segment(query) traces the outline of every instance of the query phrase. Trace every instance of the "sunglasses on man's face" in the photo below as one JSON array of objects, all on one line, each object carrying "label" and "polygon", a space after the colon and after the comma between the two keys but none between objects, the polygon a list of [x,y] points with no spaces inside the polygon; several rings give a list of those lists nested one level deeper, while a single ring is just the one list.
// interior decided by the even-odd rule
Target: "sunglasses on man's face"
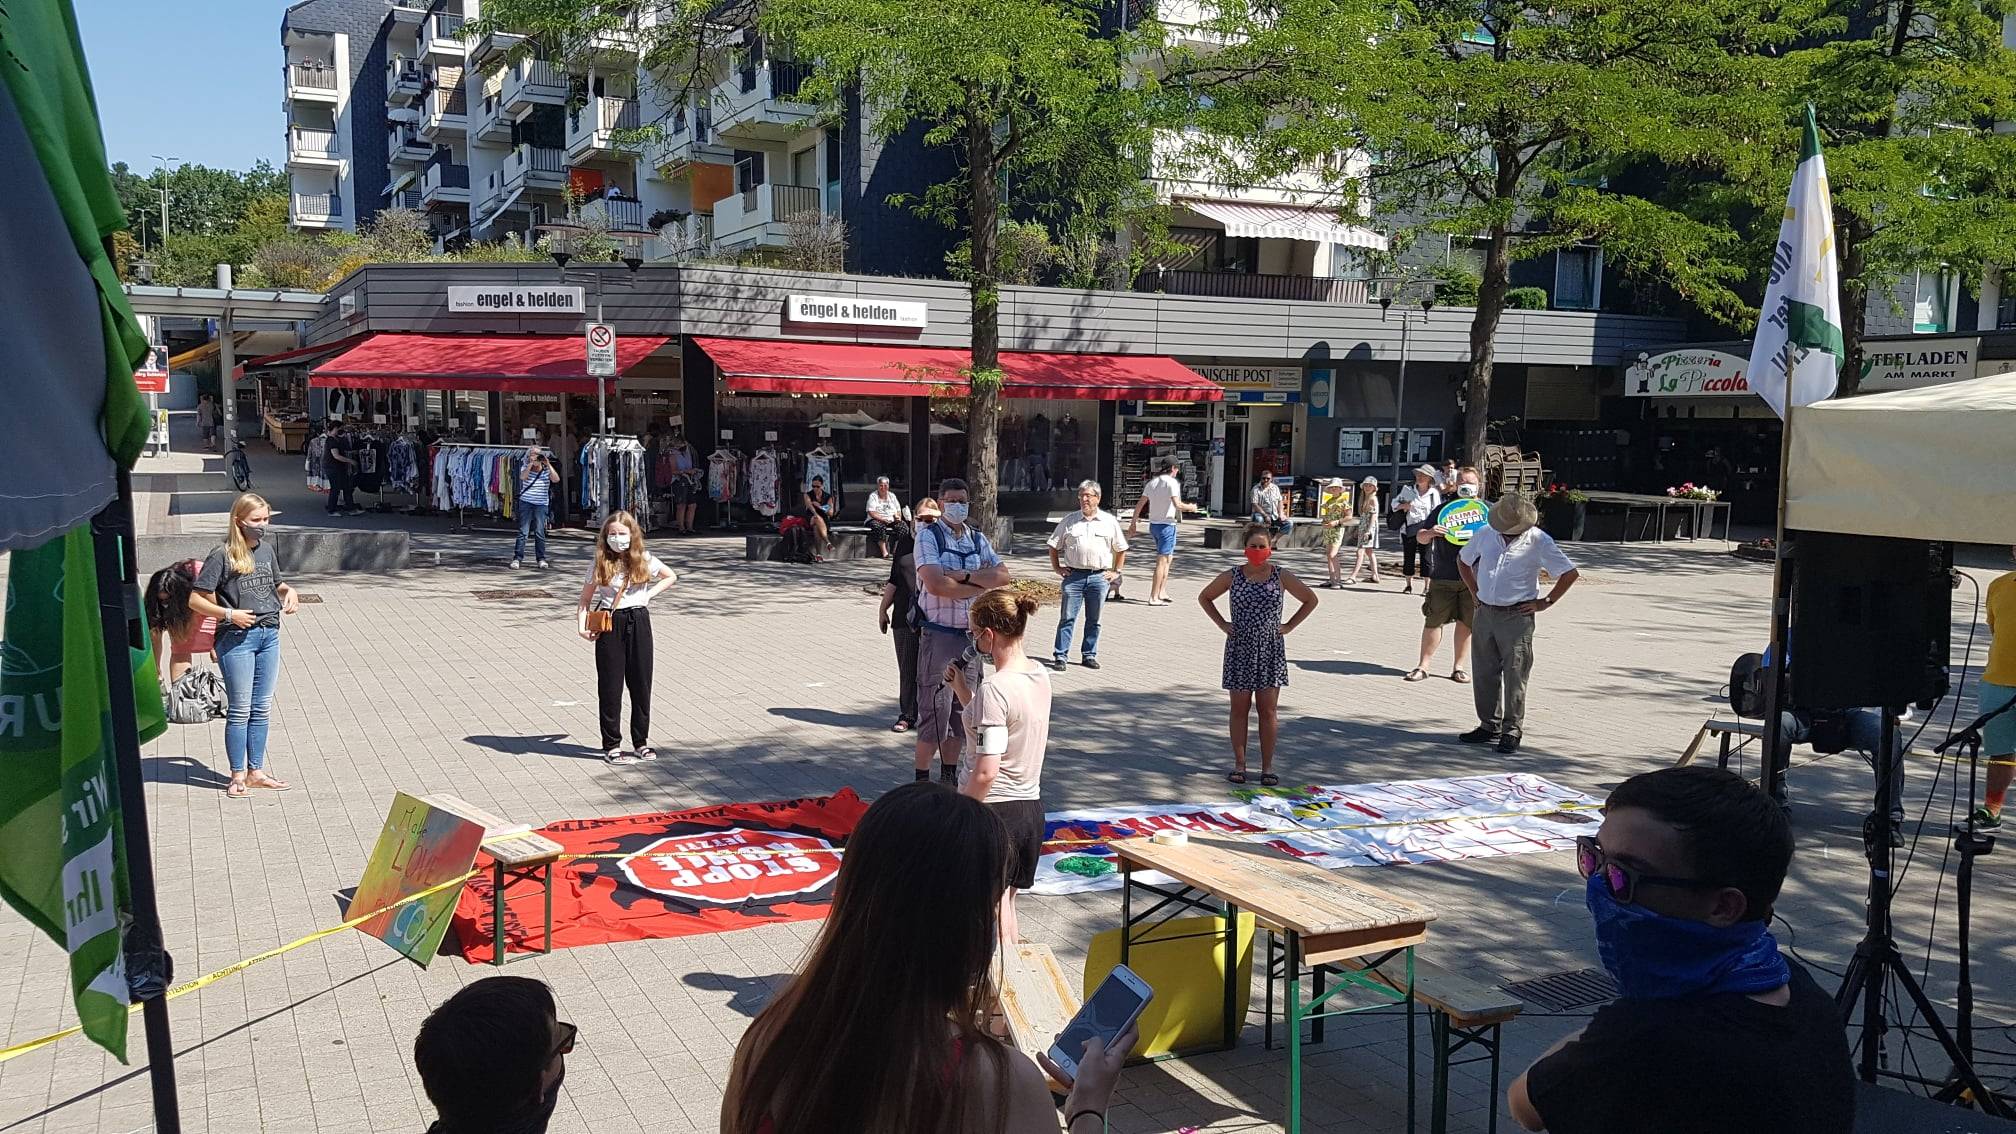
[{"label": "sunglasses on man's face", "polygon": [[1637,888],[1642,885],[1663,886],[1695,890],[1716,890],[1724,888],[1726,884],[1700,879],[1679,878],[1650,874],[1612,860],[1593,836],[1577,836],[1576,841],[1578,868],[1582,877],[1586,879],[1601,873],[1613,898],[1623,904],[1635,904]]},{"label": "sunglasses on man's face", "polygon": [[569,1022],[557,1021],[557,1028],[559,1037],[549,1059],[573,1053],[579,1031],[577,1026]]}]

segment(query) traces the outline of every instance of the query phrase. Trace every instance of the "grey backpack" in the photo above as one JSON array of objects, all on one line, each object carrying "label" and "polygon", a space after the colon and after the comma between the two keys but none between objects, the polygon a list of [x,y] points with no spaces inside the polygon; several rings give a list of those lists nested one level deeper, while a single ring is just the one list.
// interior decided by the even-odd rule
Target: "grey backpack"
[{"label": "grey backpack", "polygon": [[168,721],[180,724],[199,724],[225,717],[228,696],[221,676],[217,671],[192,667],[169,687],[165,705]]}]

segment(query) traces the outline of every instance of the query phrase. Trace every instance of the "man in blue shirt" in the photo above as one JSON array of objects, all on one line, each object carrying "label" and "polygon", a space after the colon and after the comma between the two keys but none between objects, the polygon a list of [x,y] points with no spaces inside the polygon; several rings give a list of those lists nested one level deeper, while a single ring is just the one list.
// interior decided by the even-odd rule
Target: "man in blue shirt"
[{"label": "man in blue shirt", "polygon": [[915,552],[919,616],[917,740],[915,750],[916,779],[929,779],[932,752],[939,754],[941,782],[955,783],[964,734],[963,720],[947,677],[948,670],[959,668],[972,689],[980,683],[980,663],[968,640],[970,606],[979,595],[1010,582],[1011,575],[986,536],[968,524],[967,483],[957,478],[942,481],[938,495],[943,519],[918,529]]},{"label": "man in blue shirt", "polygon": [[537,565],[541,570],[549,567],[546,552],[546,535],[553,485],[553,465],[539,446],[530,446],[519,467],[516,503],[519,523],[513,558],[510,565],[514,569],[520,568],[525,554],[528,534],[533,538]]}]

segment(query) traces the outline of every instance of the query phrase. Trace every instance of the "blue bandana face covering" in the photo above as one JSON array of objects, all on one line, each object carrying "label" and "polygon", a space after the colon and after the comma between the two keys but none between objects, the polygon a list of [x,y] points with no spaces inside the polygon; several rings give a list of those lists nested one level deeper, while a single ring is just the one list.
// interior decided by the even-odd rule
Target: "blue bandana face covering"
[{"label": "blue bandana face covering", "polygon": [[1726,927],[1658,914],[1640,906],[1619,904],[1599,871],[1586,882],[1587,903],[1593,918],[1601,963],[1617,982],[1624,997],[1669,998],[1716,993],[1759,993],[1787,984],[1789,969],[1764,921],[1741,921]]}]

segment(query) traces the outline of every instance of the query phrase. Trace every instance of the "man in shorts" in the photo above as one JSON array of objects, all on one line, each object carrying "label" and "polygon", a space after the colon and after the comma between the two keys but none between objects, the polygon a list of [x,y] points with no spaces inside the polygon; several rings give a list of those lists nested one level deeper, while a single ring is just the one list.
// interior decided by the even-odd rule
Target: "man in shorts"
[{"label": "man in shorts", "polygon": [[989,590],[1011,582],[1010,573],[984,533],[968,524],[968,489],[963,479],[944,479],[937,497],[942,509],[940,521],[918,528],[915,547],[919,620],[917,736],[915,750],[915,779],[929,780],[933,752],[938,754],[941,782],[955,785],[965,734],[961,711],[947,678],[947,669],[957,666],[971,688],[978,689],[982,677],[979,656],[968,639],[972,600]]},{"label": "man in shorts", "polygon": [[[1475,613],[1475,597],[1463,581],[1459,566],[1460,547],[1446,540],[1446,528],[1434,523],[1414,535],[1429,560],[1429,581],[1422,608],[1424,621],[1418,665],[1404,677],[1407,682],[1426,680],[1443,635],[1443,627],[1455,623],[1454,642],[1455,662],[1450,677],[1458,683],[1470,683],[1463,663],[1468,654]],[[1451,495],[1473,499],[1480,489],[1477,470],[1467,467],[1456,472]]]},{"label": "man in shorts", "polygon": [[1182,489],[1179,476],[1180,464],[1174,457],[1160,462],[1159,475],[1149,480],[1143,489],[1127,533],[1129,538],[1138,538],[1140,520],[1147,517],[1157,557],[1147,603],[1151,606],[1170,606],[1166,590],[1177,542],[1177,524],[1183,514],[1201,511],[1196,505],[1182,499]]}]

